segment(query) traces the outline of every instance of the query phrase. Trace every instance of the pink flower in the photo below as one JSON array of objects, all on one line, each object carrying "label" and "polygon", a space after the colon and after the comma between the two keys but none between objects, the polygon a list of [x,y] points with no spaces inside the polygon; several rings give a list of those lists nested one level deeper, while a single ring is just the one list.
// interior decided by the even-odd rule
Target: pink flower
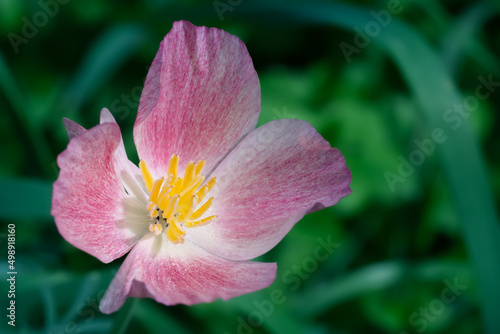
[{"label": "pink flower", "polygon": [[139,167],[127,159],[119,127],[108,109],[102,109],[100,124],[88,130],[69,120],[64,121],[70,140],[67,149],[58,156],[60,175],[54,184],[52,210],[59,232],[71,244],[107,263],[129,253],[100,303],[101,312],[108,313],[118,310],[128,297],[150,297],[166,305],[210,302],[218,298],[227,299],[267,287],[275,280],[277,264],[248,261],[272,249],[305,214],[335,204],[350,192],[351,175],[340,152],[328,144],[308,122],[288,119],[276,120],[255,129],[260,111],[260,88],[258,78],[245,46],[238,38],[218,29],[194,26],[183,21],[174,23],[172,31],[165,37],[149,71],[142,94],[134,130],[134,139],[140,159]]}]

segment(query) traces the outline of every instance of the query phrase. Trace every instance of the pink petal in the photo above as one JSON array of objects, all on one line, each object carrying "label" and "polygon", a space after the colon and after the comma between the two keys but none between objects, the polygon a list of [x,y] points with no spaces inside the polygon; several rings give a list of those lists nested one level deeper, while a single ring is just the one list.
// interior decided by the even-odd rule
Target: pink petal
[{"label": "pink petal", "polygon": [[105,123],[94,127],[81,133],[70,141],[66,150],[58,156],[58,164],[61,169],[59,176],[53,187],[52,212],[59,231],[64,238],[76,247],[96,257],[106,263],[111,261],[125,254],[136,241],[138,236],[120,225],[124,215],[121,200],[126,195],[119,176],[119,169],[115,152],[121,141],[120,131],[118,125],[111,123]]},{"label": "pink petal", "polygon": [[[126,169],[130,169],[133,174],[137,173],[140,175],[139,169],[132,163],[128,160],[125,149],[124,144],[122,139],[120,139],[120,143],[115,153],[117,157],[117,161],[120,166],[117,170]],[[77,123],[69,119],[63,118],[63,122],[64,124],[70,140],[76,136],[87,131],[86,129]],[[106,107],[101,110],[100,120],[100,124],[109,123],[116,123],[116,121],[109,110]]]},{"label": "pink petal", "polygon": [[174,22],[173,28],[163,41],[149,71],[141,98],[137,117],[134,128],[134,138],[140,158],[145,160],[153,174],[158,177],[163,175],[167,169],[168,161],[172,154],[179,154],[181,158],[181,170],[190,161],[206,160],[205,172],[211,171],[226,154],[250,131],[255,128],[260,112],[260,85],[251,59],[243,42],[236,37],[218,29],[194,26],[187,21]]},{"label": "pink petal", "polygon": [[[121,175],[122,171],[124,170],[130,175],[136,178],[142,179],[142,177],[139,168],[129,160],[128,160],[123,140],[120,135],[120,143],[117,148],[115,152],[115,159],[116,157],[115,163],[118,175]],[[103,108],[101,111],[100,120],[100,124],[109,123],[117,124],[115,119],[107,108]]]},{"label": "pink petal", "polygon": [[341,198],[351,193],[349,186],[352,176],[341,153],[330,145],[309,123],[297,120],[278,120],[266,124],[252,132],[228,155],[212,174],[217,177],[217,183],[210,195],[215,197],[213,203],[206,215],[219,215],[216,220],[206,225],[188,229],[186,237],[201,247],[217,255],[234,260],[247,260],[263,254],[275,246],[302,217],[307,213],[336,204]]},{"label": "pink petal", "polygon": [[226,300],[233,297],[265,288],[273,282],[276,276],[276,263],[263,263],[247,261],[241,262],[232,261],[220,258],[188,242],[181,244],[173,244],[167,241],[165,234],[156,237],[149,235],[144,237],[132,250],[125,260],[100,303],[100,310],[104,313],[111,313],[119,309],[128,297],[153,298],[157,301],[166,305],[185,304],[189,305],[205,302],[210,302],[218,298]]},{"label": "pink petal", "polygon": [[86,131],[86,129],[77,123],[69,119],[65,118],[63,118],[63,122],[70,140],[74,137]]}]

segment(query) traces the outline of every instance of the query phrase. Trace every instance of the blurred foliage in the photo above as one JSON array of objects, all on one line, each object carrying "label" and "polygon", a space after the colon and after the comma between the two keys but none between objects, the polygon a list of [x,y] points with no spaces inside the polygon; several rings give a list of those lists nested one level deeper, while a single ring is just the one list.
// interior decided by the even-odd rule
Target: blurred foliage
[{"label": "blurred foliage", "polygon": [[[436,146],[413,171],[391,187],[386,172],[398,175],[402,159],[409,162],[419,143],[431,138],[443,115],[457,101],[465,103],[467,97],[476,97],[482,78],[500,81],[500,44],[499,7],[494,1],[431,1],[363,0],[339,3],[299,1],[282,2],[241,0],[199,1],[0,0],[0,132],[2,136],[0,174],[1,253],[6,254],[7,223],[16,223],[17,280],[16,291],[17,314],[15,331],[8,325],[2,310],[1,332],[38,333],[418,333],[500,333],[493,315],[499,311],[500,291],[491,284],[500,281],[498,225],[495,209],[500,204],[500,119],[496,111],[500,105],[499,84],[490,86],[490,96],[479,103],[455,131],[446,123],[449,140]],[[98,123],[100,108],[109,107],[119,123],[130,160],[138,162],[131,136],[143,81],[163,36],[170,30],[173,21],[182,19],[201,25],[220,27],[240,37],[246,44],[260,78],[262,91],[262,112],[259,125],[278,118],[296,118],[308,121],[335,147],[341,150],[353,174],[352,193],[337,205],[306,216],[274,249],[260,259],[278,263],[278,278],[269,288],[230,300],[192,306],[167,307],[150,300],[129,299],[120,311],[110,316],[99,313],[97,305],[122,260],[106,265],[68,244],[58,233],[50,213],[51,186],[58,174],[56,157],[68,144],[61,118],[68,117],[88,128]],[[356,46],[369,23],[380,30],[346,59],[342,45]],[[336,245],[326,259],[315,257],[318,247],[329,242]],[[385,25],[379,11],[388,11],[396,2],[400,11]],[[7,286],[2,278],[1,309],[5,311]],[[0,256],[2,274],[7,272],[6,256]]]}]

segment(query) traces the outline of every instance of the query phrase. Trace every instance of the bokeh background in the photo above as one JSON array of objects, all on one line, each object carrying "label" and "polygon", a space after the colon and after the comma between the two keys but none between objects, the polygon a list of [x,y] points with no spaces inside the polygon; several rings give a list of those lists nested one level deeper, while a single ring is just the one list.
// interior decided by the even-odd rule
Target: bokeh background
[{"label": "bokeh background", "polygon": [[[500,119],[497,112],[500,101],[500,6],[492,1],[381,0],[377,1],[290,1],[284,2],[240,0],[196,1],[0,0],[0,193],[1,333],[464,333],[500,333],[500,229],[496,211],[500,196]],[[335,147],[340,148],[353,174],[352,193],[337,205],[304,217],[274,249],[259,259],[278,263],[278,277],[270,288],[230,300],[192,306],[167,307],[150,300],[129,299],[119,313],[102,315],[97,305],[122,260],[106,265],[70,245],[59,235],[50,213],[51,187],[59,172],[55,160],[68,141],[61,119],[66,116],[88,128],[98,123],[100,109],[107,106],[119,122],[130,160],[138,162],[131,135],[143,82],[162,38],[172,28],[172,22],[181,19],[226,30],[244,40],[260,77],[262,93],[262,112],[259,125],[280,117],[307,120]],[[16,328],[7,325],[7,224],[16,224]]]}]

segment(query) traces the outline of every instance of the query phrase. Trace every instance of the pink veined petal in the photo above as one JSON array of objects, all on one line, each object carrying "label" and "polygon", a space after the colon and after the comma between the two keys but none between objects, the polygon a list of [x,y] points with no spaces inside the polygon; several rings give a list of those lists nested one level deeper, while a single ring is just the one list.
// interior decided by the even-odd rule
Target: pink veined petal
[{"label": "pink veined petal", "polygon": [[[120,142],[115,152],[116,159],[115,164],[117,170],[117,174],[122,178],[124,177],[121,174],[125,171],[131,176],[132,176],[134,181],[141,180],[142,178],[139,168],[128,159],[127,156],[122,138],[121,137]],[[115,119],[107,108],[103,108],[101,111],[100,120],[100,124],[109,123],[117,124]]]},{"label": "pink veined petal", "polygon": [[249,132],[256,126],[260,111],[260,85],[251,59],[243,42],[225,31],[213,28],[197,27],[186,21],[176,22],[163,41],[149,71],[141,97],[138,113],[134,128],[134,138],[140,159],[145,160],[154,176],[161,177],[167,169],[168,161],[172,154],[179,154],[181,158],[181,171],[189,161],[206,160],[205,173],[210,172],[229,151]]},{"label": "pink veined petal", "polygon": [[[123,141],[120,133],[120,142],[114,153],[116,174],[122,179],[126,179],[129,181],[124,184],[126,189],[129,193],[133,192],[129,185],[132,183],[136,185],[134,189],[140,188],[140,184],[142,180],[141,172],[137,166],[129,160],[128,160]],[[78,135],[87,131],[86,129],[74,121],[64,118],[63,121],[70,140]],[[115,119],[107,108],[103,108],[101,111],[100,120],[100,124],[109,123],[117,124]]]},{"label": "pink veined petal", "polygon": [[65,118],[63,118],[63,122],[70,140],[76,136],[88,130],[86,130],[86,129],[77,123],[69,119]]},{"label": "pink veined petal", "polygon": [[105,123],[87,130],[72,138],[66,150],[58,156],[58,164],[61,170],[58,178],[53,187],[52,211],[58,230],[69,243],[107,263],[125,254],[135,243],[141,237],[122,226],[123,213],[122,202],[125,192],[117,172],[115,152],[120,143],[121,137],[119,128],[117,124]]},{"label": "pink veined petal", "polygon": [[[65,118],[63,118],[63,123],[66,129],[68,136],[69,140],[70,140],[76,136],[87,131],[84,127],[73,121],[69,119]],[[116,123],[116,121],[107,108],[103,108],[101,111],[100,124],[107,123]]]},{"label": "pink veined petal", "polygon": [[184,304],[189,305],[205,302],[210,302],[218,298],[226,300],[230,298],[262,289],[269,286],[274,280],[276,276],[276,264],[246,261],[240,262],[227,260],[216,256],[188,242],[181,244],[168,243],[165,234],[156,237],[149,235],[145,236],[132,250],[125,260],[100,303],[100,310],[104,313],[111,313],[119,309],[128,297],[148,297],[166,305]]},{"label": "pink veined petal", "polygon": [[274,247],[305,214],[335,204],[343,197],[351,193],[349,186],[352,179],[350,172],[341,153],[336,148],[331,148],[328,142],[307,122],[289,119],[272,121],[250,133],[223,161],[212,174],[217,177],[217,183],[209,195],[214,196],[213,204],[205,216],[218,215],[217,219],[206,225],[187,229],[186,238],[203,248],[219,256],[234,260],[244,260],[251,259],[264,253]]},{"label": "pink veined petal", "polygon": [[[87,131],[84,127],[73,121],[65,118],[63,118],[63,122],[70,140],[78,135]],[[116,154],[118,164],[121,165],[121,169],[126,165],[128,169],[129,162],[128,158],[127,158],[124,145],[120,134],[120,143],[116,151],[115,156]],[[116,123],[115,119],[107,108],[103,108],[101,111],[100,120],[100,124],[109,123]],[[134,165],[137,169],[138,170],[137,166]]]}]

